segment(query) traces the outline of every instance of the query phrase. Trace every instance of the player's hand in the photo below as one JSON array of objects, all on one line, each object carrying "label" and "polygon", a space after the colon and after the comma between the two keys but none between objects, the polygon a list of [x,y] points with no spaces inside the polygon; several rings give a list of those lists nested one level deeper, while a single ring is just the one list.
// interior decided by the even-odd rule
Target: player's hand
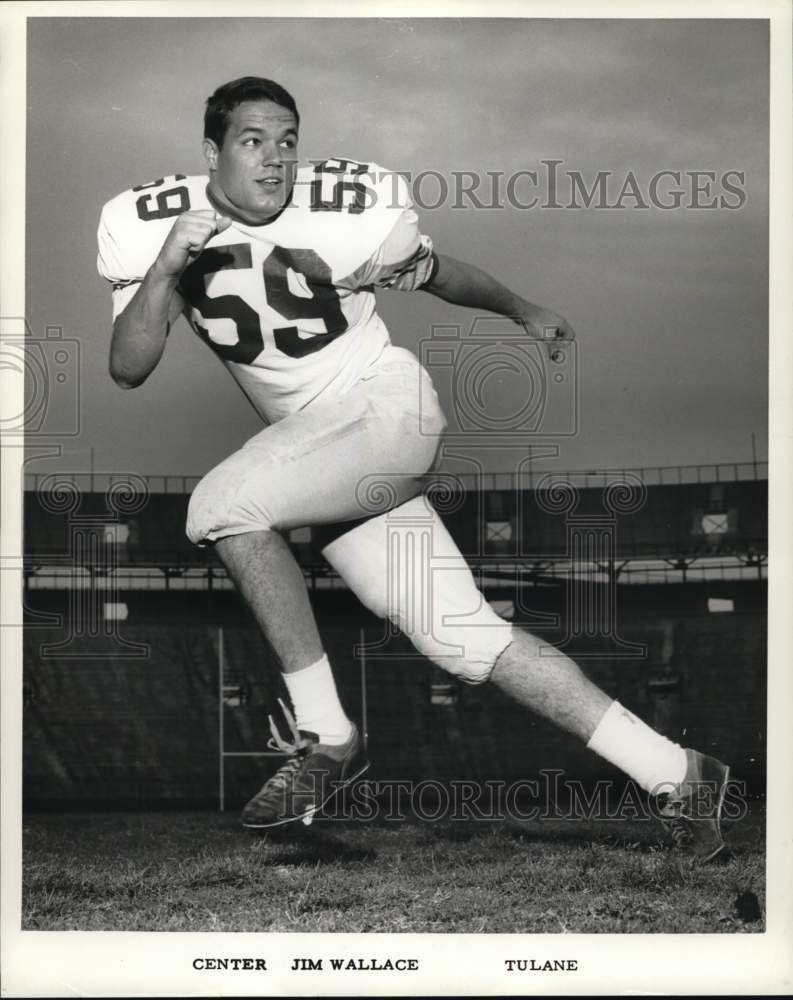
[{"label": "player's hand", "polygon": [[194,210],[183,213],[174,224],[156,260],[156,266],[161,273],[173,277],[179,277],[187,266],[198,257],[212,237],[222,232],[231,225],[231,220],[210,209],[206,210]]},{"label": "player's hand", "polygon": [[525,329],[530,337],[552,343],[559,340],[575,340],[575,332],[568,322],[561,316],[551,310],[536,306],[531,306],[518,316],[514,317],[514,321]]}]

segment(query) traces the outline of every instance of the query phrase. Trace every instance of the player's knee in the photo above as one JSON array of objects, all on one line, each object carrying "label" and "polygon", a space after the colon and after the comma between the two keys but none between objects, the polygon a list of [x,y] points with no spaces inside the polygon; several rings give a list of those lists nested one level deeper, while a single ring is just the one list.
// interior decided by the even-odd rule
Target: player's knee
[{"label": "player's knee", "polygon": [[430,657],[434,664],[465,683],[472,685],[483,684],[489,679],[495,664],[495,660],[476,660],[469,656],[461,655],[445,656],[441,654]]},{"label": "player's knee", "polygon": [[512,641],[513,633],[511,624],[498,616],[487,603],[483,602],[481,610],[460,624],[441,625],[429,631],[406,631],[417,650],[428,658],[437,666],[468,684],[479,685],[488,680],[500,655]]},{"label": "player's knee", "polygon": [[194,544],[203,545],[231,535],[270,530],[275,527],[265,490],[244,481],[223,463],[203,477],[193,491],[188,506],[186,529],[187,536]]}]

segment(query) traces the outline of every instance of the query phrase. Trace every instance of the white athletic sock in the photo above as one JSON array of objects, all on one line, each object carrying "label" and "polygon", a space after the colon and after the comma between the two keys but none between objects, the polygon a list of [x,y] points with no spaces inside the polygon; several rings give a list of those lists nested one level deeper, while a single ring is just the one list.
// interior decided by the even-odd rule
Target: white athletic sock
[{"label": "white athletic sock", "polygon": [[687,768],[686,754],[683,748],[653,730],[632,713],[614,701],[604,715],[586,746],[629,775],[647,792],[669,791],[669,785],[677,785],[684,780]]},{"label": "white athletic sock", "polygon": [[353,729],[340,703],[327,655],[323,655],[319,661],[301,670],[283,675],[295,712],[298,729],[316,733],[321,743],[331,745],[340,745],[346,742]]}]

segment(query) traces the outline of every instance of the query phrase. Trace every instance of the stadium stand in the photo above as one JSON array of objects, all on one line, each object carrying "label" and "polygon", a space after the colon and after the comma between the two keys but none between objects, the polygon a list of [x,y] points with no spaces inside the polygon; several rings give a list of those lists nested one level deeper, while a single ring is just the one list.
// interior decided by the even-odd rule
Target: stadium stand
[{"label": "stadium stand", "polygon": [[[210,552],[195,549],[182,538],[186,493],[150,492],[126,514],[108,509],[107,490],[79,493],[79,506],[58,512],[52,496],[32,485],[25,495],[24,793],[29,808],[216,804],[221,780],[226,804],[240,803],[279,759],[251,756],[266,751],[267,719],[284,693],[270,652]],[[670,736],[730,760],[736,774],[760,795],[765,782],[766,519],[767,483],[764,479],[650,484],[637,510],[611,515],[604,505],[603,483],[592,484],[576,487],[577,507],[554,515],[535,490],[467,489],[446,500],[445,522],[475,565],[488,596],[504,614],[579,657],[598,683]],[[529,717],[488,686],[470,689],[429,668],[398,635],[374,651],[385,625],[366,613],[320,560],[317,539],[301,533],[293,544],[313,593],[319,622],[348,710],[360,720],[363,706],[361,663],[352,653],[364,628],[366,645],[366,724],[376,780],[521,780],[549,767],[586,779],[615,776],[600,760],[539,719]],[[569,548],[577,533],[607,522],[613,544],[605,561],[573,559]],[[576,601],[602,602],[610,586],[618,607],[614,628],[576,626]],[[44,614],[61,623],[46,627]]]}]

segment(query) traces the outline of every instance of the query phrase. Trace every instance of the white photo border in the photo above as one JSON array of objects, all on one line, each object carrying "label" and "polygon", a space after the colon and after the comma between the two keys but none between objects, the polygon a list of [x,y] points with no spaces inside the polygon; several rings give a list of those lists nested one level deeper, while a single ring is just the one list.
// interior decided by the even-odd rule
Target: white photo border
[{"label": "white photo border", "polygon": [[[769,19],[771,47],[770,396],[770,531],[774,549],[769,571],[767,930],[762,934],[736,935],[439,935],[98,933],[21,931],[21,628],[0,627],[2,739],[2,996],[76,996],[347,995],[478,995],[667,993],[708,994],[787,994],[793,991],[793,803],[789,776],[793,750],[793,674],[787,657],[793,645],[793,535],[789,504],[793,493],[793,356],[790,281],[793,272],[791,168],[791,7],[787,0],[713,0],[527,3],[493,0],[486,4],[471,2],[300,3],[267,3],[267,16],[411,17],[458,16]],[[2,145],[0,300],[3,315],[24,316],[25,174],[25,37],[28,17],[217,17],[218,4],[194,2],[7,3],[0,12],[0,81],[3,96],[0,141]],[[422,970],[395,975],[386,981],[374,974],[356,973],[343,978],[301,973],[297,979],[284,971],[220,973],[197,972],[190,967],[194,956],[280,955],[286,948],[290,954],[416,956]],[[9,560],[18,552],[22,518],[22,450],[5,443],[2,453],[2,556]],[[580,971],[574,976],[540,975],[530,979],[504,973],[504,959],[528,954],[577,959]],[[0,611],[3,623],[21,620],[22,572],[3,572]],[[0,370],[0,392],[21,413],[22,380]],[[231,2],[223,6],[223,16],[262,16],[262,5]]]}]

